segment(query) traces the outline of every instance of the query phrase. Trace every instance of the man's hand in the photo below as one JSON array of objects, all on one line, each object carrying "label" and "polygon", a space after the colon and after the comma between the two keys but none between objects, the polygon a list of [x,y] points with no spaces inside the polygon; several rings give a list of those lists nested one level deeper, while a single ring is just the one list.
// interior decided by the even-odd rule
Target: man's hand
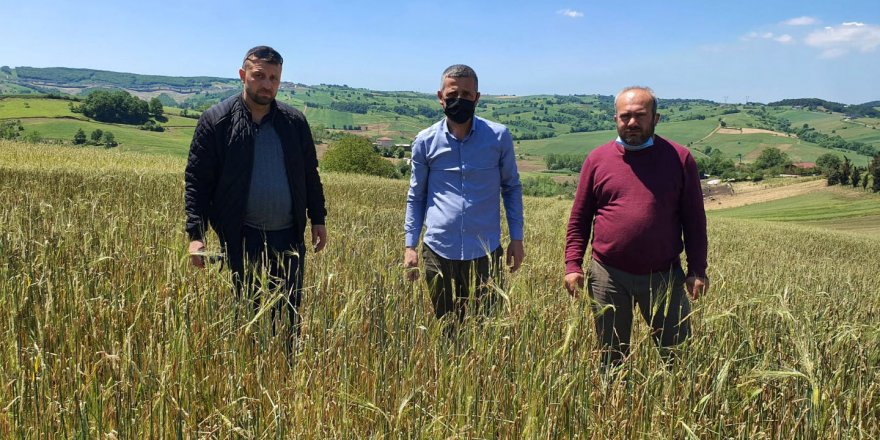
[{"label": "man's hand", "polygon": [[202,269],[205,267],[205,261],[202,255],[196,255],[204,252],[205,248],[205,243],[201,240],[194,240],[189,243],[188,249],[188,253],[190,257],[192,265],[197,268]]},{"label": "man's hand", "polygon": [[573,272],[565,275],[564,282],[565,287],[571,296],[575,298],[579,298],[580,294],[584,287],[585,277],[583,273],[577,272]]},{"label": "man's hand", "polygon": [[417,280],[419,276],[419,272],[418,268],[419,258],[416,248],[410,247],[406,247],[404,257],[404,263],[405,277],[408,281],[412,282]]},{"label": "man's hand", "polygon": [[699,299],[699,298],[707,293],[709,289],[710,284],[708,278],[692,276],[685,279],[686,288],[689,295],[695,300]]},{"label": "man's hand", "polygon": [[516,272],[519,268],[524,260],[525,254],[522,240],[511,240],[507,250],[506,263],[509,267],[511,273]]},{"label": "man's hand", "polygon": [[313,225],[311,229],[312,242],[313,248],[315,253],[318,253],[325,248],[328,240],[328,235],[327,230],[325,225]]}]

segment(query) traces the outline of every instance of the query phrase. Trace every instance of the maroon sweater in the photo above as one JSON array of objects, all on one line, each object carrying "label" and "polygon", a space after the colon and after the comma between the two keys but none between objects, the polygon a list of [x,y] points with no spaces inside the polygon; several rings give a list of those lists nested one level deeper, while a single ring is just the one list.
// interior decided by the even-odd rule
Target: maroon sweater
[{"label": "maroon sweater", "polygon": [[655,135],[653,146],[640,151],[627,151],[614,141],[601,146],[587,157],[581,170],[580,178],[567,229],[565,255],[566,273],[582,272],[583,257],[589,242],[592,227],[592,257],[599,262],[623,271],[639,275],[668,270],[674,264],[680,264],[680,254],[684,248],[687,252],[688,274],[705,277],[707,265],[707,245],[706,220],[698,171],[694,159],[686,148]]}]

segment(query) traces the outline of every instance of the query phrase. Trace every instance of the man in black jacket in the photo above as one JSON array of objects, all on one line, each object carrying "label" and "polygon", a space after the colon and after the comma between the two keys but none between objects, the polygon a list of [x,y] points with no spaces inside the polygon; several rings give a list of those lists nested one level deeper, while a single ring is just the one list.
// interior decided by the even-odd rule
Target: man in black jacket
[{"label": "man in black jacket", "polygon": [[274,99],[280,84],[283,59],[278,52],[268,46],[258,46],[248,51],[239,72],[244,91],[208,109],[200,118],[191,144],[185,178],[186,230],[191,241],[188,248],[194,267],[204,268],[205,233],[210,225],[217,234],[233,275],[237,294],[246,296],[259,306],[254,287],[255,273],[266,270],[272,283],[270,289],[284,288],[287,292],[287,304],[292,326],[299,332],[298,307],[300,303],[305,250],[304,235],[307,214],[311,224],[311,240],[315,252],[321,251],[327,243],[327,231],[324,224],[326,213],[323,191],[317,168],[316,152],[309,125],[301,112]]}]

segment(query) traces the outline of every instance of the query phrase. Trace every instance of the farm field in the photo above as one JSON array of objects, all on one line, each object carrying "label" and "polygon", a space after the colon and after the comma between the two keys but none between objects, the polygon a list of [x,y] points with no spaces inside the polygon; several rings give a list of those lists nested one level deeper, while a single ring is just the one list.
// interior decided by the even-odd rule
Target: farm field
[{"label": "farm field", "polygon": [[[633,355],[615,377],[601,374],[588,304],[569,298],[561,287],[564,232],[570,200],[526,198],[525,267],[507,278],[505,310],[480,324],[469,320],[456,342],[448,340],[432,316],[424,285],[403,282],[401,246],[406,181],[323,173],[328,202],[329,247],[322,254],[307,254],[301,349],[288,364],[281,337],[272,336],[268,313],[256,315],[233,297],[226,274],[215,267],[199,273],[188,267],[182,213],[182,157],[0,141],[0,319],[7,323],[0,330],[0,437],[404,438],[880,438],[880,307],[879,236],[826,230],[799,222],[829,222],[876,217],[876,196],[845,203],[849,208],[814,210],[806,199],[763,210],[757,205],[709,214],[711,293],[694,304],[694,336],[673,368],[665,369],[643,324],[635,328]],[[842,195],[819,193],[819,204],[834,208]],[[270,304],[279,296],[264,292]]]},{"label": "farm field", "polygon": [[736,159],[741,153],[743,162],[752,162],[758,157],[763,149],[770,147],[775,147],[786,153],[795,162],[815,162],[816,158],[826,153],[833,152],[844,155],[849,158],[856,166],[866,166],[872,158],[851,152],[841,152],[820,147],[814,144],[795,138],[763,133],[730,134],[716,133],[706,139],[691,145],[692,148],[704,149],[708,146],[722,151],[726,157]]},{"label": "farm field", "polygon": [[844,119],[844,115],[839,113],[831,113],[809,112],[801,110],[792,110],[781,112],[780,115],[792,121],[792,127],[796,128],[800,127],[805,123],[814,128],[822,132],[836,134],[848,140],[874,144],[880,143],[880,129],[874,128],[877,125],[869,118],[863,118],[846,121]]},{"label": "farm field", "polygon": [[[741,105],[723,105],[707,101],[661,100],[662,121],[657,128],[657,133],[690,148],[698,158],[707,147],[717,148],[729,158],[746,163],[753,161],[764,148],[775,147],[783,150],[796,162],[813,162],[819,155],[829,152],[849,157],[857,167],[866,165],[871,158],[850,151],[825,149],[793,137],[773,136],[761,118],[789,120],[793,129],[806,123],[820,132],[880,147],[880,136],[875,119],[866,118],[844,121],[843,114],[757,104]],[[594,148],[616,137],[611,116],[613,96],[581,95],[488,96],[483,97],[477,110],[478,115],[506,124],[514,137],[519,154],[540,158],[548,154],[587,154]],[[390,137],[393,143],[410,143],[416,134],[442,117],[436,98],[430,93],[383,91],[324,84],[315,86],[285,83],[277,98],[304,111],[313,127],[334,132],[344,131],[374,139]],[[48,99],[37,96],[24,97],[0,96],[0,120],[21,120],[26,135],[35,131],[48,140],[69,143],[77,128],[92,130],[98,128],[113,131],[124,150],[164,154],[185,155],[196,119],[178,117],[180,109],[167,107],[168,121],[161,124],[169,130],[164,133],[142,131],[133,126],[108,124],[105,128],[70,110],[71,101],[64,99]],[[234,82],[221,91],[214,90],[186,95],[186,104],[202,110],[235,90],[229,88]],[[743,129],[749,132],[733,134],[717,131],[720,119],[731,129]]]},{"label": "farm field", "polygon": [[819,226],[828,229],[851,231],[862,231],[869,235],[880,236],[875,234],[880,227],[880,196],[849,188],[827,187],[818,191],[777,200],[711,212],[715,216],[739,219],[752,219],[779,222],[788,222],[806,225]]}]

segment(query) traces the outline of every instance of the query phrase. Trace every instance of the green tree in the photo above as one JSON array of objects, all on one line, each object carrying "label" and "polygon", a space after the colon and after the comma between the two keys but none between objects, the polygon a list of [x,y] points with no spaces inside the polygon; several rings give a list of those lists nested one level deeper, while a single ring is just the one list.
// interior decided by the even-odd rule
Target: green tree
[{"label": "green tree", "polygon": [[323,142],[327,136],[327,130],[325,125],[321,124],[315,124],[310,126],[310,128],[314,143],[318,144]]},{"label": "green tree", "polygon": [[873,183],[872,186],[872,191],[876,193],[876,192],[880,192],[880,152],[874,156],[874,157],[869,166],[871,173]]},{"label": "green tree", "polygon": [[73,138],[73,141],[75,145],[80,145],[85,144],[85,143],[87,139],[86,135],[83,129],[81,128],[77,130],[77,131]]},{"label": "green tree", "polygon": [[840,169],[840,175],[839,182],[841,185],[845,185],[849,184],[852,171],[852,164],[848,157],[844,156],[844,161]]},{"label": "green tree", "polygon": [[861,174],[861,169],[858,167],[854,167],[852,172],[851,179],[852,184],[853,188],[857,188],[860,182]]},{"label": "green tree", "polygon": [[91,131],[90,137],[91,141],[96,145],[100,143],[103,136],[103,131],[100,129],[95,129],[92,133]]},{"label": "green tree", "polygon": [[135,97],[124,91],[114,91],[98,90],[93,92],[86,98],[81,107],[82,113],[86,116],[102,122],[113,122],[131,124],[144,124],[149,118],[150,110],[147,102]]},{"label": "green tree", "polygon": [[164,109],[163,105],[161,101],[158,97],[153,97],[149,103],[149,114],[155,118],[162,118],[164,114]]},{"label": "green tree", "polygon": [[8,140],[16,139],[20,136],[20,132],[24,130],[23,126],[21,125],[20,120],[8,120],[0,122],[0,139],[10,139]]},{"label": "green tree", "polygon": [[783,168],[792,164],[788,155],[780,150],[779,148],[773,147],[769,147],[762,150],[760,154],[754,163],[754,165],[757,169],[764,170],[774,168]]},{"label": "green tree", "polygon": [[383,159],[374,149],[370,140],[364,137],[353,135],[345,135],[331,143],[320,164],[322,170],[349,173],[364,174],[392,178],[396,177],[397,173],[393,164]]},{"label": "green tree", "polygon": [[103,137],[102,139],[105,146],[105,147],[110,148],[118,146],[118,144],[115,140],[115,137],[112,132],[106,131],[108,132],[104,132]]},{"label": "green tree", "polygon": [[23,141],[30,143],[40,143],[44,141],[44,139],[41,134],[37,131],[31,131],[26,133],[23,137]]},{"label": "green tree", "polygon": [[817,158],[815,163],[817,167],[825,176],[829,175],[830,171],[839,169],[842,164],[841,158],[837,154],[831,153],[824,153]]},{"label": "green tree", "polygon": [[696,159],[698,170],[707,175],[716,176],[723,176],[721,177],[732,175],[737,168],[732,159],[726,158],[721,150],[707,146],[704,151],[710,156],[708,157],[700,157]]}]

